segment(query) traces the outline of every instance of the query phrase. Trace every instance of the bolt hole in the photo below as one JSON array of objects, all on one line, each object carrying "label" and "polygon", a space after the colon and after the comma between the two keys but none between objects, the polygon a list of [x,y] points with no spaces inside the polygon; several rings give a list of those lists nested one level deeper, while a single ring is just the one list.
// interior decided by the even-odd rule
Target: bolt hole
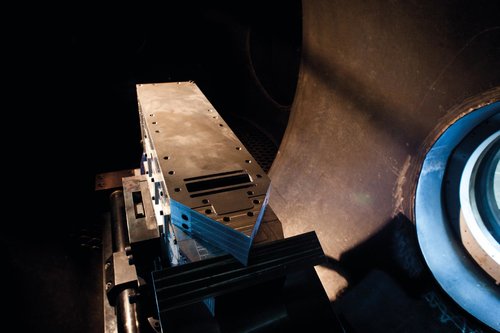
[{"label": "bolt hole", "polygon": [[203,199],[202,202],[204,204],[208,204],[209,202],[209,200],[207,199]]},{"label": "bolt hole", "polygon": [[183,223],[182,222],[182,227],[185,229],[189,229],[189,226],[187,224]]},{"label": "bolt hole", "polygon": [[231,218],[227,216],[226,215],[223,219],[223,221],[228,222],[232,219]]},{"label": "bolt hole", "polygon": [[210,209],[206,209],[205,212],[207,214],[212,214],[212,210]]},{"label": "bolt hole", "polygon": [[249,195],[253,195],[255,193],[252,191],[247,191],[248,196]]},{"label": "bolt hole", "polygon": [[225,126],[223,124],[219,124],[220,128],[221,127]]},{"label": "bolt hole", "polygon": [[168,172],[169,175],[173,175],[176,173],[172,170]]},{"label": "bolt hole", "polygon": [[160,326],[159,322],[155,322],[154,325],[154,326],[158,328]]},{"label": "bolt hole", "polygon": [[262,178],[262,175],[258,174],[255,176],[258,178]]},{"label": "bolt hole", "polygon": [[236,150],[242,150],[242,148],[240,147],[236,147]]},{"label": "bolt hole", "polygon": [[151,117],[155,116],[153,115],[155,114],[150,114]]},{"label": "bolt hole", "polygon": [[188,216],[184,214],[182,214],[181,217],[183,220],[188,221]]},{"label": "bolt hole", "polygon": [[158,123],[155,121],[153,121],[152,124],[156,125]]},{"label": "bolt hole", "polygon": [[252,217],[254,216],[254,213],[252,211],[248,211],[250,212],[247,212],[247,216]]},{"label": "bolt hole", "polygon": [[168,156],[164,156],[163,158],[164,160],[168,160],[171,158]]},{"label": "bolt hole", "polygon": [[254,200],[253,201],[254,204],[259,204],[260,202],[260,201],[256,199]]},{"label": "bolt hole", "polygon": [[162,191],[160,191],[160,196],[164,197],[162,196],[164,195]]},{"label": "bolt hole", "polygon": [[159,133],[160,131],[159,130],[155,130],[155,133]]},{"label": "bolt hole", "polygon": [[251,160],[245,160],[246,163],[251,163]]},{"label": "bolt hole", "polygon": [[182,190],[179,188],[175,188],[174,190],[175,192],[179,192]]},{"label": "bolt hole", "polygon": [[152,197],[152,201],[155,201],[155,197],[153,195]]}]

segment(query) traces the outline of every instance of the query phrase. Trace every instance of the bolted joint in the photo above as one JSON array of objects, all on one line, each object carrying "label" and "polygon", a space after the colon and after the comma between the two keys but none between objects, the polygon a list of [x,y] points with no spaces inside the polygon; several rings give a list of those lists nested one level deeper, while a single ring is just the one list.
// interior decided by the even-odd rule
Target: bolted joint
[{"label": "bolted joint", "polygon": [[106,262],[104,266],[104,271],[106,284],[105,288],[108,300],[110,305],[114,306],[118,295],[125,289],[137,289],[139,286],[139,279],[137,275],[136,268],[131,261],[133,261],[132,256],[127,256],[123,250],[119,252],[115,252]]}]

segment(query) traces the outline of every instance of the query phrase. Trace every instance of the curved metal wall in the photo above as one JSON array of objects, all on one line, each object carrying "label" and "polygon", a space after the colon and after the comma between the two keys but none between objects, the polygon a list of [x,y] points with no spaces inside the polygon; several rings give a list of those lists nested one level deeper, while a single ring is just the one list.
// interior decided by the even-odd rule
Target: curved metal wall
[{"label": "curved metal wall", "polygon": [[[291,115],[285,135],[270,173],[273,186],[271,205],[282,221],[287,236],[315,229],[326,253],[338,261],[347,252],[374,235],[401,214],[412,220],[415,185],[422,159],[431,144],[454,120],[480,106],[500,99],[500,19],[497,1],[413,1],[309,0],[303,2],[303,47],[299,80]],[[331,298],[345,285],[345,280],[334,273],[322,271],[320,275]]]}]

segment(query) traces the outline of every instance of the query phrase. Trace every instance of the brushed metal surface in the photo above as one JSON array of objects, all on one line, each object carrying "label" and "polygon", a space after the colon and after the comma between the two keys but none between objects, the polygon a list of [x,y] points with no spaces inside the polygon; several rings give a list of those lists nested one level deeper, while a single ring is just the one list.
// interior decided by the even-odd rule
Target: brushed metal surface
[{"label": "brushed metal surface", "polygon": [[[155,206],[162,210],[163,216],[157,216],[158,220],[172,221],[176,226],[198,237],[202,238],[246,263],[248,253],[261,221],[268,201],[269,185],[269,178],[194,83],[189,82],[154,84],[138,84],[137,91],[145,156],[145,168],[150,180],[149,184]],[[166,225],[165,230],[171,229]]]}]

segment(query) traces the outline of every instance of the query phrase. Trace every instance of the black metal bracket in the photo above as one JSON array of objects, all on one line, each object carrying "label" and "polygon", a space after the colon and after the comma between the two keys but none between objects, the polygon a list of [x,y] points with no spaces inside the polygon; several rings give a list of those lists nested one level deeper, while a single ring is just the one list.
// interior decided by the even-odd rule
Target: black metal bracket
[{"label": "black metal bracket", "polygon": [[139,279],[136,270],[135,265],[131,264],[130,257],[123,251],[113,253],[105,263],[104,268],[104,272],[106,279],[106,293],[110,305],[115,306],[117,295],[122,291],[129,288],[136,289],[139,287]]}]

